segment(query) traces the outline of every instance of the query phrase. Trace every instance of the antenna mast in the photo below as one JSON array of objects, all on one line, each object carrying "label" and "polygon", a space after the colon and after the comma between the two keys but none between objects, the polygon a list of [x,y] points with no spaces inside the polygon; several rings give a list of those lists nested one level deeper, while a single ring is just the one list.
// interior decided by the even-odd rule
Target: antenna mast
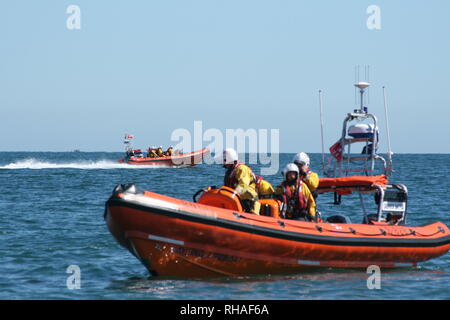
[{"label": "antenna mast", "polygon": [[386,128],[388,143],[388,154],[387,152],[388,158],[389,169],[388,173],[392,172],[392,157],[393,153],[391,148],[390,133],[389,129],[388,110],[386,93],[386,89],[383,85],[382,89],[383,89],[384,104],[385,114],[386,124]]},{"label": "antenna mast", "polygon": [[364,69],[364,81],[360,81],[360,66],[358,65],[356,66],[355,67],[355,104],[357,104],[357,91],[359,88],[360,98],[360,113],[368,113],[368,108],[363,105],[365,104],[364,97],[365,89],[368,88],[367,90],[366,99],[366,104],[370,104],[370,66],[365,64]]},{"label": "antenna mast", "polygon": [[125,134],[124,138],[124,142],[123,142],[125,147],[125,151],[128,152],[130,149],[131,151],[131,141],[134,137],[133,135],[129,134]]},{"label": "antenna mast", "polygon": [[325,172],[325,159],[324,142],[324,138],[323,129],[324,125],[323,118],[323,105],[322,96],[322,92],[323,91],[319,90],[319,96],[320,114],[321,130],[321,134],[322,152],[322,162],[323,172]]},{"label": "antenna mast", "polygon": [[369,87],[371,85],[367,82],[359,82],[355,84],[355,88],[356,87],[360,89],[360,108],[359,112],[362,113],[368,113],[368,108],[366,107],[364,107],[364,97],[365,89]]}]

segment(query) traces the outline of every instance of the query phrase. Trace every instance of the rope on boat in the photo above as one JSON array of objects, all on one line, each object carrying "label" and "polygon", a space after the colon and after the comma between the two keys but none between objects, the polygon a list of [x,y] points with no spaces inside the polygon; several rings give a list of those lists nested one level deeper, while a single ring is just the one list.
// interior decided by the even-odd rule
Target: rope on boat
[{"label": "rope on boat", "polygon": [[[439,233],[445,233],[445,230],[439,226],[436,232],[430,234],[426,234],[412,229],[406,230],[409,232],[393,232],[379,227],[378,232],[374,233],[367,233],[356,230],[351,227],[347,226],[341,225],[342,229],[328,228],[323,225],[311,224],[311,226],[298,225],[289,223],[289,219],[284,219],[282,220],[278,219],[273,221],[269,221],[260,219],[237,214],[236,217],[272,225],[276,225],[284,227],[291,227],[297,229],[318,230],[317,226],[321,228],[320,232],[325,231],[339,233],[348,233],[357,234],[365,236],[381,236],[379,235],[388,236],[409,236],[411,235],[415,236],[430,237],[435,235]],[[346,231],[345,227],[349,228]]]}]

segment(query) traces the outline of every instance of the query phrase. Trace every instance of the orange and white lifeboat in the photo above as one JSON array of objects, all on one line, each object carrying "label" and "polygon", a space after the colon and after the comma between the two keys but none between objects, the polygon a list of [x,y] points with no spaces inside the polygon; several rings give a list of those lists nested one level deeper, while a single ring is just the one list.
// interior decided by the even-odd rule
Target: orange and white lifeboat
[{"label": "orange and white lifeboat", "polygon": [[[165,276],[195,277],[235,276],[257,274],[295,273],[322,267],[366,268],[370,265],[377,265],[383,268],[412,267],[421,262],[444,255],[450,248],[450,230],[445,224],[438,222],[416,227],[396,225],[374,221],[367,224],[298,221],[279,218],[278,201],[271,199],[261,200],[265,215],[258,215],[242,212],[238,194],[226,187],[204,189],[197,202],[186,201],[146,191],[140,191],[135,185],[118,185],[106,204],[105,219],[109,229],[116,240],[144,264],[151,274]],[[336,182],[324,181],[324,187],[336,191]],[[373,182],[360,181],[359,187],[366,188]]]}]

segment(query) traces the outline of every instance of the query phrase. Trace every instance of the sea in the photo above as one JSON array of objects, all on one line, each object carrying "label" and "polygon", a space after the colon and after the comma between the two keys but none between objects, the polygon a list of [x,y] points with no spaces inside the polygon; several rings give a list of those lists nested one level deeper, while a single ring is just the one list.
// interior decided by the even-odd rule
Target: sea
[{"label": "sea", "polygon": [[[191,201],[193,193],[202,188],[222,184],[224,170],[219,164],[203,164],[187,168],[162,168],[121,164],[116,161],[124,154],[108,152],[0,152],[0,299],[45,299],[90,299],[207,300],[312,300],[443,299],[450,299],[450,254],[419,264],[417,267],[380,271],[380,282],[374,287],[370,279],[372,273],[365,270],[335,269],[330,268],[304,273],[281,275],[261,275],[248,277],[204,279],[200,280],[152,277],[138,260],[116,242],[108,230],[103,217],[105,202],[116,185],[132,183],[143,189]],[[428,224],[438,220],[450,226],[450,154],[395,154],[393,158],[394,171],[390,181],[407,185],[409,193],[407,223],[414,226]],[[343,213],[359,224],[363,216],[359,199],[352,196],[344,196],[341,205],[334,205],[332,195],[319,195],[318,207],[324,217],[337,213]],[[276,174],[265,176],[275,186],[281,182],[280,170],[292,159],[293,154],[279,154]],[[311,154],[311,168],[322,174],[321,154]],[[250,164],[256,173],[268,165]]]}]

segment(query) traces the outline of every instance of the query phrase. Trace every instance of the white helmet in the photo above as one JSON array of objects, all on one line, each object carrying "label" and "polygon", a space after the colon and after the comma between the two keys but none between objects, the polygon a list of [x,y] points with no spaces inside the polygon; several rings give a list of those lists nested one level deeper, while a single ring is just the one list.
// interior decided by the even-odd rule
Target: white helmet
[{"label": "white helmet", "polygon": [[286,179],[287,173],[290,172],[296,172],[298,177],[299,173],[299,171],[298,166],[294,163],[290,163],[286,165],[282,172],[284,179]]},{"label": "white helmet", "polygon": [[232,164],[236,161],[238,160],[238,156],[237,151],[231,148],[228,148],[223,151],[223,162],[226,164]]},{"label": "white helmet", "polygon": [[302,152],[300,152],[295,155],[292,161],[296,164],[298,164],[305,163],[309,168],[310,163],[310,159],[308,155],[306,153]]}]

